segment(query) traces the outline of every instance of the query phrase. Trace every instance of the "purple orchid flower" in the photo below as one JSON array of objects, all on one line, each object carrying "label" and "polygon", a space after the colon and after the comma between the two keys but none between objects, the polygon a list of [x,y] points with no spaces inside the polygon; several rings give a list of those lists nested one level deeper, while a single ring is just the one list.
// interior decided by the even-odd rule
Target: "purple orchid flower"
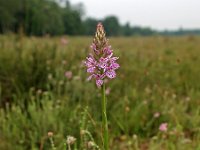
[{"label": "purple orchid flower", "polygon": [[91,46],[92,52],[86,59],[85,64],[86,68],[87,66],[87,71],[90,75],[88,78],[88,80],[94,79],[96,80],[96,84],[99,88],[100,87],[103,85],[104,81],[104,79],[109,78],[107,79],[112,79],[116,77],[116,70],[121,66],[116,62],[118,59],[118,57],[113,57],[113,49],[112,51],[111,46],[108,45],[108,41],[106,38],[104,28],[102,24],[100,22],[97,26],[95,37]]}]

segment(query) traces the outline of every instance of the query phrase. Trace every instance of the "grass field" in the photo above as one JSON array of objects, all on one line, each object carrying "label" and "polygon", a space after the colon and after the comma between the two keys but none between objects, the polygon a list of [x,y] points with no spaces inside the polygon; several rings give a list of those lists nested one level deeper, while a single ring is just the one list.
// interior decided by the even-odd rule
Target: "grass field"
[{"label": "grass field", "polygon": [[[55,146],[58,150],[65,149],[67,136],[71,135],[76,138],[76,143],[72,145],[72,149],[84,150],[89,149],[87,142],[92,141],[101,147],[101,93],[94,83],[86,80],[88,76],[82,63],[89,52],[92,41],[92,37],[65,37],[65,42],[59,37],[51,38],[47,36],[42,38],[30,37],[29,38],[11,35],[0,36],[0,145],[0,150],[47,150],[51,149],[51,143],[47,135],[49,131],[53,132],[53,138]],[[115,51],[115,55],[120,57],[119,62],[121,67],[117,72],[117,78],[107,83],[108,115],[109,124],[110,144],[110,150],[200,150],[200,37],[193,36],[175,37],[167,37],[156,36],[150,37],[110,38],[110,43]],[[163,123],[167,123],[168,127],[167,131],[160,131],[159,126]]]}]

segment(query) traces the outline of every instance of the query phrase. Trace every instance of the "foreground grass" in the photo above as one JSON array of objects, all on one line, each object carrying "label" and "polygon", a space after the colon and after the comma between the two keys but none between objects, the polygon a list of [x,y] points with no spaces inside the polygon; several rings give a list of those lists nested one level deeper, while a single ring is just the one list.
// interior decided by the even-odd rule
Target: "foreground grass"
[{"label": "foreground grass", "polygon": [[[24,150],[25,149],[50,149],[51,145],[46,134],[51,130],[54,134],[54,139],[57,149],[64,149],[67,135],[71,135],[77,138],[76,142],[78,149],[84,149],[85,143],[92,140],[89,136],[85,137],[79,132],[86,130],[90,132],[98,145],[101,145],[101,106],[100,90],[91,82],[86,81],[87,75],[82,63],[88,53],[92,38],[88,37],[72,37],[68,38],[68,44],[65,45],[61,43],[60,38],[51,38],[47,37],[39,38],[32,37],[28,38],[13,36],[0,36],[0,100],[1,104],[0,117],[0,149]],[[200,93],[200,37],[158,37],[113,38],[110,39],[116,54],[120,57],[119,62],[121,66],[119,70],[117,79],[109,83],[108,106],[109,129],[110,135],[110,145],[112,150],[156,149],[189,150],[200,149],[200,109],[199,105]],[[163,132],[159,131],[159,125],[164,122],[168,123],[168,132]],[[65,71],[70,71],[73,73],[72,78],[65,77]]]}]

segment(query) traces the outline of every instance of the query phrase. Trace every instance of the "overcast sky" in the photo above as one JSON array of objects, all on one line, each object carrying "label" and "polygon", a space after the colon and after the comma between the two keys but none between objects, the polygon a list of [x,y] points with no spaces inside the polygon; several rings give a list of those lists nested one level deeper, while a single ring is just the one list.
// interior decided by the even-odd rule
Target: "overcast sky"
[{"label": "overcast sky", "polygon": [[69,0],[73,4],[80,2],[84,4],[86,12],[86,16],[98,18],[102,18],[108,15],[115,15],[119,17],[120,23],[124,23],[128,21],[133,25],[149,26],[150,27],[161,30],[166,29],[177,29],[181,27],[189,29],[194,28],[200,28],[200,0]]}]

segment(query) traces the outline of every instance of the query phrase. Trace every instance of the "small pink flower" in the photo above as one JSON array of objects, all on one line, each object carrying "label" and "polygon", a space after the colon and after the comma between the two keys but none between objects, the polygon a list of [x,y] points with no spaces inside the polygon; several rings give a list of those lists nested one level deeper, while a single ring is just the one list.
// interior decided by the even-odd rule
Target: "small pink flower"
[{"label": "small pink flower", "polygon": [[160,131],[165,132],[166,132],[168,128],[168,124],[166,123],[162,123],[161,125],[160,123],[159,129]]},{"label": "small pink flower", "polygon": [[71,79],[72,77],[72,72],[71,71],[67,71],[66,70],[65,75],[68,79]]},{"label": "small pink flower", "polygon": [[66,38],[62,37],[60,41],[62,45],[67,45],[68,44],[68,40]]},{"label": "small pink flower", "polygon": [[154,114],[154,118],[157,118],[161,115],[159,114],[161,113],[157,112],[155,113]]}]

